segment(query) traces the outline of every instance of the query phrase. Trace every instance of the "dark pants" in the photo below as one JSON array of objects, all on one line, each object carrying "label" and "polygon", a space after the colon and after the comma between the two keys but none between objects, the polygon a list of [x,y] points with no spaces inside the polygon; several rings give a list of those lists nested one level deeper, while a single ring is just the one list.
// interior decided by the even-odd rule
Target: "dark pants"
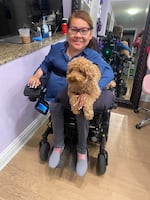
[{"label": "dark pants", "polygon": [[[57,147],[63,147],[64,145],[64,109],[70,109],[69,99],[67,93],[67,88],[61,92],[57,97],[55,101],[50,104],[50,110],[53,127],[54,137],[54,146]],[[87,140],[89,129],[89,123],[90,121],[85,119],[83,112],[82,112],[78,115],[76,115],[77,124],[78,136],[77,152],[82,153],[80,154],[85,154],[87,150]],[[94,104],[94,111],[105,111],[105,110],[110,108],[114,100],[114,95],[112,91],[108,90],[103,90],[105,91],[102,91],[100,96]]]}]

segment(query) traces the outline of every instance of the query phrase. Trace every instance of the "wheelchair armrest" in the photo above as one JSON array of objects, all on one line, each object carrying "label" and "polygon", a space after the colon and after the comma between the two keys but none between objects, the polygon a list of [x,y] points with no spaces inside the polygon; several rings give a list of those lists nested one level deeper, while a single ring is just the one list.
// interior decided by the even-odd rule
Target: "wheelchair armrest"
[{"label": "wheelchair armrest", "polygon": [[36,88],[30,88],[27,84],[24,89],[24,96],[32,97],[35,98],[39,98],[41,96],[43,88],[43,86],[40,86]]}]

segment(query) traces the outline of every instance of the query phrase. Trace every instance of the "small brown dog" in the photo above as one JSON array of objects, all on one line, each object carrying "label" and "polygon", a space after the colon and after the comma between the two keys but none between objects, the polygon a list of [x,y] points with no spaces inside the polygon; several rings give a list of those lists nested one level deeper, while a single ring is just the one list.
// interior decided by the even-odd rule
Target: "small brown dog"
[{"label": "small brown dog", "polygon": [[90,61],[83,57],[79,57],[75,58],[71,61],[68,64],[67,76],[66,77],[68,84],[68,92],[69,100],[71,105],[71,109],[74,114],[78,114],[81,112],[80,111],[77,104],[76,106],[77,96],[78,95],[85,93],[88,94],[88,99],[87,97],[86,103],[83,108],[84,115],[87,120],[89,120],[93,119],[94,113],[93,109],[93,105],[96,100],[100,95],[100,91],[101,93],[98,83],[99,79],[100,81],[101,74],[99,68],[94,64]]}]

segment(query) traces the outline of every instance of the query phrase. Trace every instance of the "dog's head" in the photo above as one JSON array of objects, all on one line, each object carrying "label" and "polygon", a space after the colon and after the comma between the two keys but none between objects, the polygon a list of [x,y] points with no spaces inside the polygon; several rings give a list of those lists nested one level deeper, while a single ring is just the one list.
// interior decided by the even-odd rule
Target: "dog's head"
[{"label": "dog's head", "polygon": [[98,67],[90,61],[87,59],[83,57],[79,57],[72,59],[68,64],[67,74],[66,78],[68,83],[82,84],[88,81],[90,81],[94,80],[99,81],[100,77],[100,71]]}]

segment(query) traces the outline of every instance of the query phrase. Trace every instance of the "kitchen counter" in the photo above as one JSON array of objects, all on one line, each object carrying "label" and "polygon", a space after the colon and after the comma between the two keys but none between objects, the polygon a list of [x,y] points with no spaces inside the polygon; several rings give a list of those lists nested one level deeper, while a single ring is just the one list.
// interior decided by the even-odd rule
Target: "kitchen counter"
[{"label": "kitchen counter", "polygon": [[50,38],[47,38],[42,41],[43,42],[38,42],[36,41],[29,44],[20,44],[4,43],[0,43],[0,65],[4,64],[18,58],[31,53],[37,50],[49,45],[58,41],[66,38],[67,37],[61,34],[62,33],[58,33],[54,35]]}]

